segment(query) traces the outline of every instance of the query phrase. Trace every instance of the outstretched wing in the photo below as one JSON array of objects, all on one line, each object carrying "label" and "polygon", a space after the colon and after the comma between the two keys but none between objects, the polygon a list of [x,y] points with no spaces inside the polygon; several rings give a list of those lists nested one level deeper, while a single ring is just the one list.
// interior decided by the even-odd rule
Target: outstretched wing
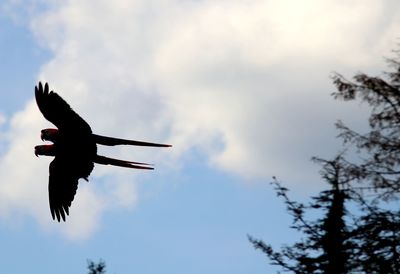
[{"label": "outstretched wing", "polygon": [[51,214],[53,219],[57,218],[59,223],[61,218],[65,222],[66,215],[69,215],[69,209],[76,193],[78,185],[79,175],[76,174],[71,166],[71,164],[59,157],[57,157],[50,163],[49,170],[49,184],[48,188],[49,192],[49,202]]},{"label": "outstretched wing", "polygon": [[38,86],[35,86],[35,96],[37,104],[39,109],[42,113],[45,118],[52,123],[61,130],[72,130],[70,129],[79,130],[85,132],[91,132],[90,126],[75,112],[72,109],[66,101],[61,98],[58,94],[53,91],[49,91],[49,87],[47,83],[45,83],[44,89],[41,82],[39,82]]}]

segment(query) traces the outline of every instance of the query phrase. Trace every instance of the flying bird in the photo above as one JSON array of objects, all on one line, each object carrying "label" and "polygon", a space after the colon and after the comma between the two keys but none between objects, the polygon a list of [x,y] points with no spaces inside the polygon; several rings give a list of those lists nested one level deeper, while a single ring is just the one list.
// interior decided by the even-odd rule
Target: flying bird
[{"label": "flying bird", "polygon": [[50,210],[53,219],[61,220],[65,221],[66,215],[69,215],[69,209],[76,193],[78,185],[78,180],[82,178],[87,181],[94,167],[94,163],[105,165],[111,165],[129,168],[140,169],[155,169],[149,164],[115,159],[103,156],[97,154],[97,144],[106,146],[125,145],[156,147],[171,147],[171,145],[121,139],[93,134],[89,124],[76,113],[63,98],[53,91],[49,91],[49,87],[47,83],[43,86],[40,81],[37,87],[35,85],[35,96],[38,107],[45,118],[58,128],[41,129],[41,139],[44,141],[49,141],[53,144],[41,145],[35,146],[35,155],[55,156],[49,166],[49,186],[48,184]]}]

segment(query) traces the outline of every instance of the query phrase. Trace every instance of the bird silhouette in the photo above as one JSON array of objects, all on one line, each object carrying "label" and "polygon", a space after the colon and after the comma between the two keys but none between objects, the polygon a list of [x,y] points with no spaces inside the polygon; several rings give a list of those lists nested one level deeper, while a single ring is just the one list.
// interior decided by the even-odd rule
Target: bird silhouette
[{"label": "bird silhouette", "polygon": [[78,182],[81,178],[87,181],[94,167],[94,163],[105,165],[111,165],[129,168],[150,170],[155,169],[149,164],[115,159],[103,156],[97,154],[97,144],[110,146],[121,145],[127,145],[157,147],[171,147],[171,145],[129,140],[93,134],[89,124],[77,114],[62,97],[53,91],[49,91],[49,87],[47,83],[43,86],[40,81],[37,87],[35,85],[35,96],[38,107],[45,118],[58,128],[41,129],[41,139],[45,141],[50,141],[52,144],[41,145],[35,146],[35,155],[54,156],[53,160],[49,166],[49,182],[48,186],[50,211],[53,219],[61,220],[65,221],[66,215],[69,215],[69,209],[76,193],[78,186]]}]

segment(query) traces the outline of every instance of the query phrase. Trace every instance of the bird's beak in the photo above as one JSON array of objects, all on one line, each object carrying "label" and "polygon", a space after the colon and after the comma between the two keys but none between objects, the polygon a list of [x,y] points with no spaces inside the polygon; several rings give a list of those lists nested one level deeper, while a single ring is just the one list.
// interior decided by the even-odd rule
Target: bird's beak
[{"label": "bird's beak", "polygon": [[40,157],[39,156],[36,150],[35,151],[34,153],[36,157]]}]

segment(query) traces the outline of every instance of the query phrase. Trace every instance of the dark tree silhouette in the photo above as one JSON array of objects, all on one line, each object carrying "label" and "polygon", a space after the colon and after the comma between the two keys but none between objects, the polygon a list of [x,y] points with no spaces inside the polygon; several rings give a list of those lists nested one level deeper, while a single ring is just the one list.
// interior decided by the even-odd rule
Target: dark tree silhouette
[{"label": "dark tree silhouette", "polygon": [[105,274],[106,272],[106,265],[104,261],[102,260],[99,261],[99,263],[94,263],[93,261],[89,260],[88,261],[88,270],[89,270],[88,274]]},{"label": "dark tree silhouette", "polygon": [[44,117],[55,125],[59,129],[45,129],[41,131],[41,135],[42,139],[53,142],[54,144],[35,146],[35,155],[55,156],[54,160],[50,163],[49,172],[49,201],[52,218],[65,221],[65,215],[69,215],[69,208],[74,198],[78,185],[78,180],[81,178],[87,180],[94,167],[94,163],[132,168],[145,169],[154,169],[147,164],[143,163],[119,160],[97,155],[97,144],[107,145],[111,146],[118,145],[132,145],[162,147],[170,147],[170,145],[143,142],[103,136],[93,134],[89,124],[85,121],[75,112],[71,108],[57,93],[50,91],[47,82],[44,87],[39,81],[39,85],[35,87],[35,96],[38,107]]},{"label": "dark tree silhouette", "polygon": [[354,81],[349,81],[339,74],[334,75],[333,79],[337,89],[333,94],[336,99],[341,99],[345,101],[360,100],[368,104],[371,108],[371,114],[369,118],[369,123],[370,131],[364,134],[355,131],[348,127],[341,121],[337,122],[337,127],[340,131],[340,136],[345,143],[349,143],[355,146],[361,154],[364,159],[363,163],[354,163],[349,166],[348,172],[357,176],[358,180],[366,186],[367,182],[376,190],[380,193],[380,197],[388,199],[398,195],[400,188],[400,95],[400,62],[395,59],[386,60],[393,71],[384,73],[383,77],[374,77],[362,73],[358,74],[354,77]]},{"label": "dark tree silhouette", "polygon": [[[331,161],[313,158],[323,165],[321,176],[330,185],[330,189],[319,194],[309,206],[291,201],[287,195],[287,190],[276,181],[274,183],[278,196],[284,197],[288,212],[293,216],[293,227],[306,237],[291,246],[283,246],[280,252],[274,250],[271,245],[249,236],[249,239],[256,249],[260,249],[271,260],[272,264],[280,266],[284,271],[295,273],[327,273],[331,274],[364,273],[372,274],[385,273],[400,273],[400,211],[397,204],[392,204],[399,198],[400,182],[400,61],[392,59],[388,61],[393,70],[385,73],[383,77],[372,77],[362,73],[356,75],[353,82],[346,79],[341,75],[335,73],[333,80],[338,92],[333,93],[334,97],[346,101],[359,99],[371,106],[371,114],[368,120],[370,131],[364,134],[356,132],[340,121],[336,124],[347,150],[351,148],[360,154],[362,160],[355,162],[346,160],[343,153]],[[312,221],[305,220],[305,212],[313,209],[322,210],[325,214],[322,218]],[[351,213],[344,208],[348,202],[359,208]]]},{"label": "dark tree silhouette", "polygon": [[352,257],[354,268],[359,273],[400,273],[400,210],[389,210],[380,208],[375,205],[364,204],[362,208],[364,214],[358,219],[350,236],[354,244],[353,246]]},{"label": "dark tree silhouette", "polygon": [[[323,191],[307,206],[290,200],[287,194],[288,189],[275,180],[273,183],[278,196],[283,197],[289,213],[293,218],[292,228],[303,234],[302,240],[290,246],[283,246],[281,251],[274,250],[272,246],[249,236],[250,241],[256,249],[260,249],[270,260],[273,265],[279,266],[285,271],[298,274],[315,273],[333,274],[356,273],[400,273],[400,210],[391,210],[379,208],[375,201],[372,202],[361,195],[358,190],[351,187],[351,182],[356,179],[347,173],[347,164],[341,155],[331,161],[313,158],[323,165],[321,174],[330,186],[329,190]],[[307,220],[304,215],[311,210],[324,211],[323,217],[313,221]],[[358,206],[359,210],[354,214],[345,209],[346,202]]]},{"label": "dark tree silhouette", "polygon": [[[356,244],[353,253],[353,259],[357,266],[356,269],[365,273],[400,273],[400,211],[395,204],[396,211],[393,206],[386,202],[399,199],[400,188],[400,55],[398,50],[396,59],[387,59],[391,71],[384,72],[382,76],[370,76],[361,72],[354,76],[354,81],[350,81],[339,74],[334,75],[333,79],[337,89],[333,94],[336,99],[341,99],[345,101],[359,100],[371,106],[371,113],[368,119],[369,125],[369,133],[360,133],[353,130],[340,121],[336,125],[340,132],[339,136],[343,141],[345,145],[353,145],[363,160],[356,163],[348,161],[344,164],[348,176],[352,176],[361,184],[352,188],[361,191],[356,199],[362,206],[363,215],[358,218],[352,233],[352,238]],[[373,199],[365,199],[366,194],[373,195]],[[370,190],[375,190],[372,194]]]},{"label": "dark tree silhouette", "polygon": [[[338,157],[332,161],[327,161],[320,159],[314,159],[323,164],[322,175],[330,186],[330,190],[322,191],[317,197],[313,197],[313,202],[307,205],[290,200],[287,194],[288,189],[283,187],[277,180],[273,181],[277,195],[283,198],[289,213],[293,218],[292,228],[302,233],[305,237],[300,241],[291,246],[284,246],[280,252],[275,251],[271,245],[266,244],[262,241],[249,237],[250,242],[258,249],[265,253],[272,263],[281,267],[286,271],[299,274],[310,273],[327,273],[336,274],[347,273],[349,266],[349,260],[352,244],[348,241],[349,233],[344,219],[346,214],[345,205],[345,201],[350,198],[348,187],[349,180],[345,175],[340,164],[342,157]],[[311,209],[322,210],[326,213],[322,217],[314,221],[310,221],[305,218],[305,213]]]}]

